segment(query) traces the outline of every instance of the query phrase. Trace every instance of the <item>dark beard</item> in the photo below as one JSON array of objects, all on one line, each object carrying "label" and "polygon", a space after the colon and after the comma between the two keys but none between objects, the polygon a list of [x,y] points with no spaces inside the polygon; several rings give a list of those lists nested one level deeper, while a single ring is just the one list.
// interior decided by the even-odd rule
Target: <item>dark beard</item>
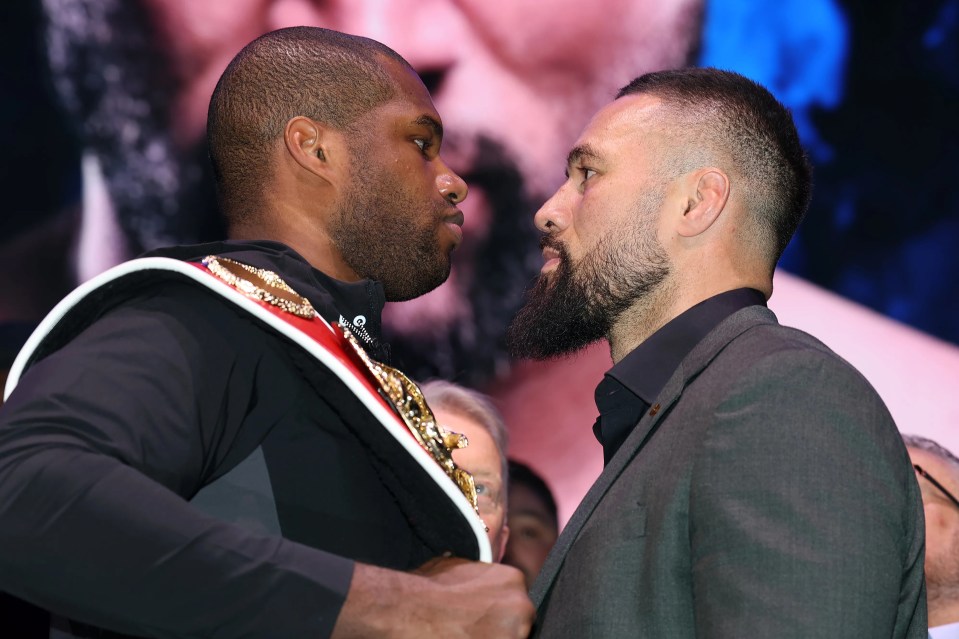
[{"label": "dark beard", "polygon": [[[532,220],[534,209],[524,192],[523,179],[516,164],[499,144],[487,138],[478,141],[478,155],[483,163],[468,175],[468,184],[483,188],[491,208],[491,221],[487,236],[475,251],[472,276],[466,296],[470,306],[470,320],[454,324],[450,329],[437,328],[425,334],[403,335],[385,325],[384,331],[393,348],[393,363],[415,379],[444,378],[475,386],[509,369],[509,359],[504,340],[505,327],[522,302],[524,289],[539,268],[540,258],[536,246],[536,233]],[[461,254],[453,253],[454,270]]]},{"label": "dark beard", "polygon": [[[560,255],[560,264],[551,274],[540,275],[527,295],[525,304],[507,329],[506,340],[510,354],[515,358],[538,359],[557,358],[571,354],[594,342],[608,337],[614,325],[624,312],[638,301],[649,298],[663,284],[670,272],[669,261],[658,242],[645,234],[635,242],[624,241],[612,232],[574,266],[565,247],[552,236],[543,236],[541,246],[555,249]],[[621,243],[614,246],[612,237]]]},{"label": "dark beard", "polygon": [[558,246],[561,262],[552,274],[540,275],[526,295],[526,302],[509,325],[506,335],[507,348],[514,358],[546,359],[570,354],[589,344],[604,338],[612,327],[612,319],[602,306],[594,301],[587,282],[575,276],[565,248]]},{"label": "dark beard", "polygon": [[176,149],[170,134],[171,99],[177,86],[156,44],[142,3],[117,0],[44,0],[46,17],[49,61],[56,89],[66,109],[75,117],[82,143],[97,154],[117,217],[132,254],[165,245],[191,243],[222,238],[225,229],[217,212],[214,185],[204,143],[184,152]]}]

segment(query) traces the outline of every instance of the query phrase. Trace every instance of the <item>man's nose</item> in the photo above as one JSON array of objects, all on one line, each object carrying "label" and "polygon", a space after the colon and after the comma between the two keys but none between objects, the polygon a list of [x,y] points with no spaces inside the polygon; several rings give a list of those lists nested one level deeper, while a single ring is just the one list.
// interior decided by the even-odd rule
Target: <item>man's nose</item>
[{"label": "man's nose", "polygon": [[565,195],[565,186],[559,189],[553,196],[546,201],[534,215],[534,223],[537,229],[545,233],[555,233],[563,230],[569,225],[570,213],[569,204]]},{"label": "man's nose", "polygon": [[444,172],[437,176],[436,181],[437,188],[443,197],[453,204],[458,204],[465,200],[468,193],[468,187],[464,180],[455,173],[447,168]]}]

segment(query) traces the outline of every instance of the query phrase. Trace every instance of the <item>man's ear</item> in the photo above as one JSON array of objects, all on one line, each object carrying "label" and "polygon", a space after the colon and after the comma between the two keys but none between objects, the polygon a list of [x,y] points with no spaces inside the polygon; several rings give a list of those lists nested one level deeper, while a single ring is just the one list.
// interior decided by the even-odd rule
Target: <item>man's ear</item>
[{"label": "man's ear", "polygon": [[305,169],[328,181],[332,174],[332,167],[330,161],[336,154],[332,147],[336,146],[337,136],[335,131],[324,125],[304,116],[296,116],[287,122],[284,132],[284,139],[285,147],[292,159]]},{"label": "man's ear", "polygon": [[678,233],[685,237],[693,237],[706,231],[719,217],[726,205],[730,191],[730,183],[727,174],[719,168],[707,167],[698,170],[686,176],[683,186],[686,190],[686,209],[677,227]]}]

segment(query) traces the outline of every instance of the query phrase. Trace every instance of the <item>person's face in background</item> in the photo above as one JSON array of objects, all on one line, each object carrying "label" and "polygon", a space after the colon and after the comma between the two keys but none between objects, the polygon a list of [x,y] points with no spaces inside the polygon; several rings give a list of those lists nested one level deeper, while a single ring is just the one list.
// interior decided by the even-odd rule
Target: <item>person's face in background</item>
[{"label": "person's face in background", "polygon": [[472,475],[477,492],[479,513],[487,527],[494,561],[498,561],[502,558],[510,532],[506,520],[506,488],[503,475],[504,457],[487,428],[470,417],[454,410],[442,407],[432,409],[437,423],[447,430],[467,436],[469,443],[467,447],[452,451],[454,462]]},{"label": "person's face in background", "polygon": [[[465,240],[454,256],[454,269],[448,282],[424,297],[388,307],[385,322],[400,366],[416,377],[470,375],[475,381],[503,368],[508,360],[500,346],[506,323],[520,304],[526,284],[538,269],[539,256],[529,215],[562,181],[561,165],[567,149],[589,116],[612,98],[618,88],[643,72],[686,65],[692,58],[700,36],[702,0],[609,0],[600,10],[584,11],[582,4],[568,0],[516,0],[496,3],[479,0],[237,0],[199,3],[188,0],[140,0],[158,52],[165,52],[175,88],[164,108],[147,111],[165,116],[175,148],[182,157],[203,144],[208,99],[223,68],[242,46],[265,31],[300,24],[320,26],[377,39],[403,55],[422,76],[446,125],[445,158],[470,186],[470,199],[463,205]],[[91,0],[45,0],[49,8]]]},{"label": "person's face in background", "polygon": [[[924,507],[926,536],[925,571],[930,609],[932,613],[944,603],[959,600],[959,507],[924,477],[917,475]],[[920,466],[955,496],[959,496],[959,472],[939,457],[924,450],[908,447],[907,451],[913,463]],[[937,622],[930,616],[930,625]]]},{"label": "person's face in background", "polygon": [[508,507],[507,522],[510,530],[510,534],[502,562],[515,567],[523,572],[528,588],[532,586],[558,536],[558,529],[555,519],[542,499],[535,491],[526,485],[518,482],[511,482],[508,489]]}]

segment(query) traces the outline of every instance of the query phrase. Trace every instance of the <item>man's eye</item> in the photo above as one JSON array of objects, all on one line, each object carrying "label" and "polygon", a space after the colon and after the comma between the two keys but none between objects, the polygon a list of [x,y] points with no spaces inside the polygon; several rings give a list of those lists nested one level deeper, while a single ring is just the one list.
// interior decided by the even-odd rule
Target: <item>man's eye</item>
[{"label": "man's eye", "polygon": [[487,496],[489,492],[489,488],[486,484],[476,483],[475,486],[476,492],[478,496]]},{"label": "man's eye", "polygon": [[535,527],[521,527],[517,532],[520,537],[522,537],[533,540],[539,540],[542,536],[541,531]]},{"label": "man's eye", "polygon": [[416,138],[414,141],[420,149],[424,154],[428,152],[432,147],[433,143],[431,140],[423,138]]},{"label": "man's eye", "polygon": [[583,174],[584,181],[588,180],[596,174],[596,171],[592,169],[584,167],[581,170]]}]

